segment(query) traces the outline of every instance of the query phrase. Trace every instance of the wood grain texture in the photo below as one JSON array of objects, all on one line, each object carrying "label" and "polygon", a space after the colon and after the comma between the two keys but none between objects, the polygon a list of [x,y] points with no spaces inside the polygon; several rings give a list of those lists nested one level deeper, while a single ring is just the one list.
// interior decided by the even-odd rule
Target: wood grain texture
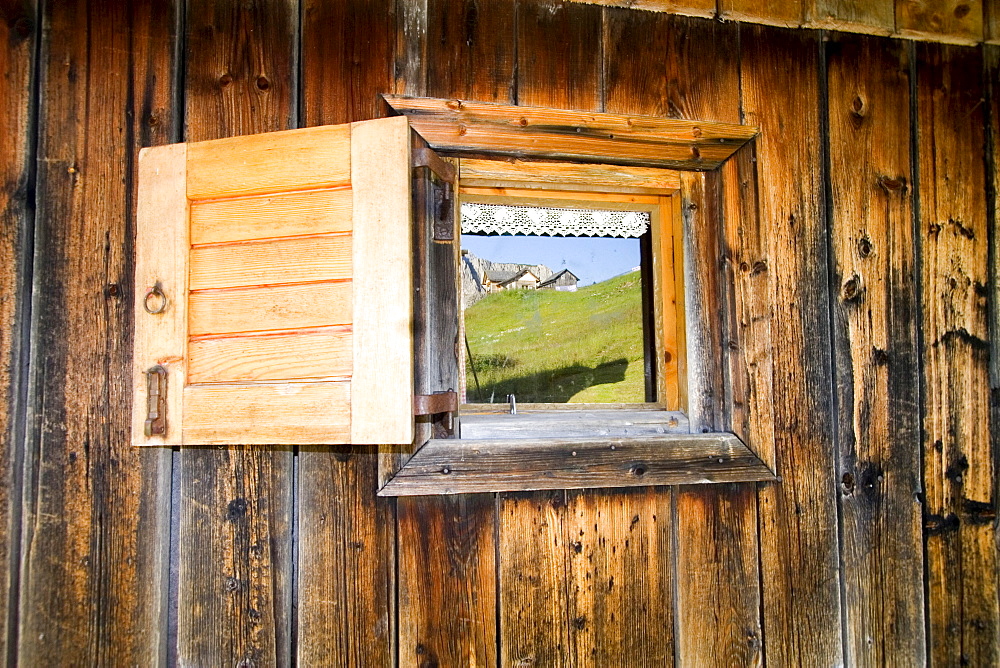
[{"label": "wood grain texture", "polygon": [[680,182],[679,175],[676,171],[651,168],[556,162],[530,162],[513,160],[462,158],[460,162],[460,184],[464,187],[493,187],[508,183],[515,183],[522,188],[550,189],[555,188],[571,191],[630,192],[645,194],[669,194],[679,188]]},{"label": "wood grain texture", "polygon": [[[353,256],[356,250],[356,239],[349,235],[336,234],[200,246],[192,248],[189,257],[189,290],[196,290],[264,286],[325,281],[350,278],[355,270]],[[360,287],[355,280],[354,287],[355,294]],[[359,315],[354,308],[354,318]]]},{"label": "wood grain texture", "polygon": [[206,290],[189,294],[189,332],[191,336],[275,330],[284,330],[350,324],[352,320],[352,282],[347,280],[258,288]]},{"label": "wood grain texture", "polygon": [[920,462],[912,443],[919,441],[917,321],[910,157],[910,62],[904,45],[880,39],[842,36],[827,44],[831,208],[834,296],[834,344],[838,417],[838,470],[847,662],[854,665],[925,664]]},{"label": "wood grain texture", "polygon": [[[990,315],[989,328],[991,336],[990,371],[991,425],[992,452],[1000,452],[1000,166],[1000,97],[1000,47],[988,46],[983,49],[985,65],[985,86],[990,112],[987,128],[987,198],[987,216],[989,240],[988,258],[989,278],[993,291],[990,297]],[[1000,474],[995,470],[993,474],[995,495],[1000,496]],[[1000,526],[994,523],[994,542],[1000,547]],[[997,580],[1000,587],[1000,569],[998,569]]]},{"label": "wood grain texture", "polygon": [[568,592],[569,657],[574,665],[629,666],[670,666],[674,664],[674,635],[666,631],[674,627],[674,574],[672,554],[671,495],[660,488],[646,487],[632,490],[577,491],[568,493],[565,520]]},{"label": "wood grain texture", "polygon": [[308,126],[354,122],[380,117],[381,105],[378,95],[393,90],[393,61],[395,32],[398,16],[395,0],[353,0],[333,2],[307,0],[301,3],[301,92],[302,100],[301,125]]},{"label": "wood grain texture", "polygon": [[[269,333],[246,336],[223,336],[199,338],[190,342],[188,348],[188,379],[190,383],[236,382],[286,380],[313,378],[345,378],[351,375],[353,367],[353,346],[351,332],[340,328],[324,329]],[[335,407],[330,406],[326,409],[332,411]]]},{"label": "wood grain texture", "polygon": [[36,23],[37,3],[33,0],[16,0],[0,3],[0,68],[6,75],[0,79],[0,132],[8,146],[0,156],[0,352],[0,496],[0,564],[4,565],[0,581],[0,588],[5,594],[0,599],[0,655],[9,662],[16,646],[18,576],[20,567],[21,467],[26,407],[23,397],[26,364],[29,354],[29,342],[25,325],[29,316],[31,273],[30,241],[33,235],[34,218],[29,188],[35,161],[32,119],[38,104],[33,85],[39,31]]},{"label": "wood grain texture", "polygon": [[[697,661],[716,656],[719,663],[752,663],[761,657],[762,645],[756,553],[756,505],[752,487],[715,485],[708,487],[681,487],[676,495],[675,566],[678,575],[674,642],[680,662]],[[608,12],[606,19],[606,81],[609,112],[648,113],[654,109],[675,117],[714,119],[739,123],[738,36],[737,27],[671,16],[667,21],[637,12]],[[720,242],[724,227],[719,176],[681,173],[684,246],[687,266],[685,292],[687,319],[688,413],[693,431],[733,428],[725,422],[723,358],[717,352],[723,339],[723,309],[727,289],[718,270],[722,256]],[[633,43],[651,43],[664,54],[662,63],[653,69],[634,53]],[[647,71],[663,72],[656,85],[648,85]]]},{"label": "wood grain texture", "polygon": [[611,7],[617,7],[655,12],[664,12],[688,16],[709,17],[714,17],[716,13],[716,0],[569,0],[575,2],[583,2]]},{"label": "wood grain texture", "polygon": [[412,216],[410,197],[410,129],[405,119],[396,117],[352,124],[352,186],[355,194],[354,213],[355,219],[352,249],[354,282],[353,290],[354,372],[351,397],[351,442],[362,444],[410,444],[413,439],[413,342]]},{"label": "wood grain texture", "polygon": [[352,213],[353,193],[349,188],[291,193],[202,202],[191,205],[190,240],[193,245],[316,234],[350,232],[352,228]]},{"label": "wood grain texture", "polygon": [[[132,406],[131,439],[134,445],[180,444],[183,420],[181,392],[187,381],[187,274],[189,249],[188,228],[188,202],[185,195],[186,179],[186,144],[173,145],[146,149],[140,152],[138,170],[139,188],[136,218],[135,263],[133,303],[135,329],[132,364]],[[149,413],[149,370],[158,365],[164,367],[167,373],[165,431],[163,435],[145,434],[145,422]],[[161,313],[150,313],[146,309],[155,310],[164,307]],[[148,294],[158,288],[161,295]]]},{"label": "wood grain texture", "polygon": [[297,643],[298,665],[321,665],[334,659],[350,665],[393,666],[396,637],[394,620],[396,571],[394,501],[376,497],[376,450],[368,447],[335,448],[304,446],[299,448],[298,497],[299,572]]},{"label": "wood grain texture", "polygon": [[1000,3],[995,0],[983,0],[983,5],[984,39],[987,43],[992,44],[1000,43]]},{"label": "wood grain texture", "polygon": [[896,34],[907,37],[962,44],[973,44],[984,39],[983,20],[984,16],[982,0],[896,0]]},{"label": "wood grain texture", "polygon": [[515,103],[519,105],[595,111],[603,110],[601,38],[602,7],[573,3],[563,3],[556,0],[518,0],[516,33],[517,51],[517,83]]},{"label": "wood grain texture", "polygon": [[228,445],[236,441],[247,444],[342,444],[350,442],[350,414],[342,408],[350,404],[352,391],[349,381],[336,380],[330,381],[290,382],[224,383],[190,385],[183,390],[185,420],[182,438],[185,445]]},{"label": "wood grain texture", "polygon": [[[46,5],[39,32],[41,40],[35,232],[28,424],[26,438],[18,649],[5,660],[20,665],[153,665],[165,663],[170,454],[166,450],[131,448],[130,439],[133,238],[136,195],[136,157],[141,146],[169,142],[176,132],[173,89],[175,2],[145,6],[81,1]],[[4,153],[16,159],[17,135],[4,134]],[[5,70],[5,86],[16,82],[16,62]],[[17,21],[3,48],[17,46]]]},{"label": "wood grain texture", "polygon": [[983,162],[984,129],[982,59],[980,50],[934,45],[917,45],[917,122],[919,128],[919,206],[918,245],[921,268],[924,391],[923,404],[926,568],[930,661],[943,664],[959,657],[971,664],[991,665],[1000,661],[1000,648],[995,529],[997,471],[990,433],[988,305],[989,301],[988,240]]},{"label": "wood grain texture", "polygon": [[432,439],[411,458],[407,464],[379,493],[385,495],[459,494],[463,493],[663,485],[773,480],[773,474],[733,434],[671,434],[625,438],[611,437],[570,438]]},{"label": "wood grain texture", "polygon": [[427,7],[426,65],[428,86],[433,89],[432,95],[439,97],[459,97],[472,100],[507,100],[512,98],[514,89],[515,41],[515,10],[509,0],[428,0]]},{"label": "wood grain texture", "polygon": [[700,170],[714,170],[737,149],[756,134],[756,129],[736,124],[659,118],[654,116],[631,116],[550,108],[487,104],[456,100],[386,96],[387,103],[397,112],[406,115],[417,132],[436,150],[495,154],[521,158],[525,157]]},{"label": "wood grain texture", "polygon": [[[320,665],[333,661],[362,666],[393,666],[396,654],[396,551],[395,500],[376,497],[378,452],[370,446],[307,447],[299,447],[297,485],[298,587],[295,593],[297,664]],[[300,68],[302,91],[301,120],[308,126],[366,120],[380,115],[380,102],[375,94],[393,90],[395,29],[401,13],[394,0],[352,2],[307,2],[302,5],[302,48]],[[353,301],[349,284],[342,284],[336,307],[306,309],[320,315],[338,312],[350,317]]]},{"label": "wood grain texture", "polygon": [[189,171],[188,196],[192,201],[343,186],[350,183],[350,125],[343,124],[293,130],[265,132],[256,135],[195,142],[188,146]]},{"label": "wood grain texture", "polygon": [[400,499],[397,504],[397,538],[399,547],[398,586],[399,612],[399,666],[456,665],[497,666],[496,601],[496,572],[495,505],[492,495],[470,495],[451,497],[434,496],[422,499]]},{"label": "wood grain texture", "polygon": [[[292,448],[229,445],[224,448],[186,448],[180,454],[179,544],[198,546],[197,550],[181,551],[178,564],[177,663],[193,665],[233,665],[250,660],[257,665],[287,665],[291,662],[292,600]],[[295,119],[294,96],[297,8],[285,0],[262,0],[247,3],[218,0],[190,5],[186,14],[185,139],[192,142],[287,129]]]},{"label": "wood grain texture", "polygon": [[718,13],[720,18],[724,19],[784,27],[797,27],[802,24],[804,11],[803,0],[718,0]]},{"label": "wood grain texture", "polygon": [[835,496],[834,430],[828,397],[832,386],[826,230],[823,207],[824,193],[818,81],[818,46],[816,34],[755,27],[741,29],[741,89],[746,121],[762,126],[757,148],[761,220],[769,240],[767,270],[771,276],[773,313],[772,324],[774,424],[777,472],[782,476],[781,484],[763,486],[758,494],[763,592],[763,626],[766,636],[768,662],[778,665],[812,662],[817,656],[832,664],[842,662],[837,511]]},{"label": "wood grain texture", "polygon": [[[891,35],[895,30],[895,14],[897,1],[891,0],[805,0],[805,25],[809,27],[885,35]],[[897,0],[902,3],[908,0]]]},{"label": "wood grain texture", "polygon": [[566,491],[559,490],[546,492],[503,494],[498,499],[498,551],[500,664],[506,666],[564,666],[573,665],[570,655],[570,632],[567,551],[570,547],[567,531]]}]

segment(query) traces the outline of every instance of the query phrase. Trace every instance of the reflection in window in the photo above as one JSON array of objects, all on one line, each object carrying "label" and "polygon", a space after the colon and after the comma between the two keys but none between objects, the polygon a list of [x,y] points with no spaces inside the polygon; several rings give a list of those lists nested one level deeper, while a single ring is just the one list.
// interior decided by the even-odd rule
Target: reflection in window
[{"label": "reflection in window", "polygon": [[643,310],[644,299],[639,238],[649,230],[648,212],[564,210],[538,207],[462,204],[463,224],[461,273],[466,355],[466,401],[473,403],[506,403],[511,393],[522,403],[637,403],[647,401],[648,385]]}]

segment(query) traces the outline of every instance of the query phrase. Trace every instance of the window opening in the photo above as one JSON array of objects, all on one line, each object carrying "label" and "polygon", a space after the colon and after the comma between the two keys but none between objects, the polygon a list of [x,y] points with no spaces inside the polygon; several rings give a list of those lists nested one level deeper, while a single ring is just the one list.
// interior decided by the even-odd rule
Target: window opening
[{"label": "window opening", "polygon": [[652,405],[671,410],[683,409],[678,396],[678,325],[672,238],[674,234],[672,199],[662,196],[463,187],[460,206],[461,230],[460,286],[462,306],[463,404],[509,404],[511,394],[522,404]]}]

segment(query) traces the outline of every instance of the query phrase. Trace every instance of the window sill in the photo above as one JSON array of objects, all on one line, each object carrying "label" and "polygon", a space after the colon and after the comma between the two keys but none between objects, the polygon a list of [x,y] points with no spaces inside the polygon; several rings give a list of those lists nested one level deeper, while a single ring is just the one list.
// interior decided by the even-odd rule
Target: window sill
[{"label": "window sill", "polygon": [[509,414],[463,415],[463,439],[430,439],[379,492],[379,496],[406,496],[557,489],[612,488],[659,485],[776,481],[776,476],[737,436],[727,433],[663,433],[678,414],[661,411],[637,411],[601,421],[600,411]]}]

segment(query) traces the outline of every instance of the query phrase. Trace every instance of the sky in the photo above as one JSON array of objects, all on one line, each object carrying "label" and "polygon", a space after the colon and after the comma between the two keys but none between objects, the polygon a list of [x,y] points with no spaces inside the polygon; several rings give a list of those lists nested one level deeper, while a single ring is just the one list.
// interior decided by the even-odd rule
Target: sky
[{"label": "sky", "polygon": [[519,236],[490,236],[463,234],[461,238],[462,247],[480,258],[497,262],[512,262],[526,264],[544,264],[556,272],[567,268],[579,278],[579,285],[583,286],[602,281],[629,271],[640,264],[639,239],[579,237]]}]

